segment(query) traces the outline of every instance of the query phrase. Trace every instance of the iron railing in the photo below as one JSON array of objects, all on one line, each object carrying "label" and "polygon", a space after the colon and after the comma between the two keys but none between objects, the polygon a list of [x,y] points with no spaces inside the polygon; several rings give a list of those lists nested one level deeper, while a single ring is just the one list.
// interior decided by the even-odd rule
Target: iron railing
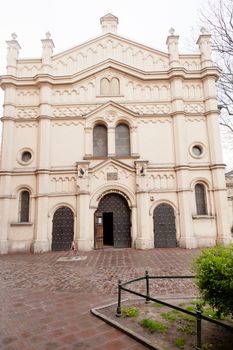
[{"label": "iron railing", "polygon": [[[203,315],[202,310],[200,304],[196,304],[196,312],[194,312],[187,310],[175,305],[173,305],[162,300],[154,298],[150,296],[150,282],[149,284],[150,279],[191,279],[196,277],[192,275],[190,276],[149,276],[148,271],[145,271],[145,276],[141,277],[122,283],[121,279],[118,282],[118,301],[116,314],[117,318],[122,316],[121,307],[122,301],[121,299],[122,291],[125,291],[135,295],[146,299],[146,304],[150,301],[156,302],[168,307],[179,311],[192,316],[196,318],[196,329],[197,333],[196,346],[196,350],[202,350],[202,320],[204,320],[218,325],[224,328],[233,332],[233,327],[229,325],[212,318]],[[127,288],[125,286],[135,282],[141,281],[142,280],[146,280],[146,294],[142,294]]]}]

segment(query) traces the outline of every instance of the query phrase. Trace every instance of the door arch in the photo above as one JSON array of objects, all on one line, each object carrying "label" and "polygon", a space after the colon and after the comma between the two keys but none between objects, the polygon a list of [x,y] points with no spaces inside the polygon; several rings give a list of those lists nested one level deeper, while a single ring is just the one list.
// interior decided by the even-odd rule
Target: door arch
[{"label": "door arch", "polygon": [[71,209],[65,206],[63,206],[56,210],[53,216],[52,242],[52,251],[65,251],[70,249],[73,240],[74,234],[74,217],[73,213]]},{"label": "door arch", "polygon": [[164,203],[163,203],[159,205],[154,209],[153,219],[154,227],[154,244],[155,248],[173,248],[177,246],[176,233],[175,216],[173,207],[171,205]]},{"label": "door arch", "polygon": [[95,248],[101,248],[105,245],[112,246],[116,248],[124,248],[131,247],[131,224],[130,220],[131,212],[126,199],[121,195],[117,193],[111,193],[105,195],[100,201],[97,210],[95,214]]}]

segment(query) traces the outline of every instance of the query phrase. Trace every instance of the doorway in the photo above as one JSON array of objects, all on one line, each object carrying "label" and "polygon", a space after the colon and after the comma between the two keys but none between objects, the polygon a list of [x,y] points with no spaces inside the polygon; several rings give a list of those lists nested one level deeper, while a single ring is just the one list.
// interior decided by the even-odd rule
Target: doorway
[{"label": "doorway", "polygon": [[131,247],[131,225],[130,220],[131,212],[126,199],[121,195],[117,193],[106,194],[99,202],[98,208],[95,214],[95,248],[98,249],[103,248],[104,244],[105,245],[113,246],[115,248],[124,248]]},{"label": "doorway", "polygon": [[104,212],[103,215],[103,244],[109,246],[113,246],[113,212]]},{"label": "doorway", "polygon": [[53,216],[52,242],[52,251],[65,251],[70,249],[73,240],[74,234],[74,218],[72,210],[70,208],[63,206],[56,210]]},{"label": "doorway", "polygon": [[165,203],[162,203],[155,208],[153,217],[154,225],[154,244],[155,248],[173,248],[177,246],[176,233],[175,215],[172,206]]}]

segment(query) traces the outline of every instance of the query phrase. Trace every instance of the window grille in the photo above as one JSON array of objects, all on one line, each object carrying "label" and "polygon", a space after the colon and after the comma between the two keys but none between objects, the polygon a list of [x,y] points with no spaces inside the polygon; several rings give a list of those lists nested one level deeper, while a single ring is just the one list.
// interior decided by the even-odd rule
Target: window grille
[{"label": "window grille", "polygon": [[22,191],[20,195],[20,222],[29,222],[29,201],[30,195],[28,191]]},{"label": "window grille", "polygon": [[197,215],[207,215],[206,199],[205,186],[201,184],[196,184],[195,189],[195,193],[196,205]]},{"label": "window grille", "polygon": [[115,130],[115,137],[116,155],[119,156],[129,155],[130,153],[130,135],[129,128],[127,125],[123,124],[118,124]]},{"label": "window grille", "polygon": [[93,134],[93,156],[100,157],[106,157],[107,155],[107,130],[106,126],[102,125],[97,125],[94,127]]}]

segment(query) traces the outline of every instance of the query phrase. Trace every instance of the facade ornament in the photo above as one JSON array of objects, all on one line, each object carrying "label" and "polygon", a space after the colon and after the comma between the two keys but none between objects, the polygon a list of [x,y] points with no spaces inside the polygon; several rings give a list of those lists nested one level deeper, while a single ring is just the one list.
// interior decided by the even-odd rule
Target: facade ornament
[{"label": "facade ornament", "polygon": [[199,37],[197,41],[197,45],[199,46],[199,50],[201,54],[201,67],[203,68],[212,66],[211,53],[212,53],[210,40],[211,36],[207,31],[205,27],[202,27],[200,31],[201,31],[201,35]]},{"label": "facade ornament", "polygon": [[175,29],[171,27],[169,31],[170,35],[173,36],[175,32]]},{"label": "facade ornament", "polygon": [[17,60],[19,55],[19,51],[21,48],[17,40],[17,36],[16,33],[12,33],[11,36],[12,40],[6,41],[7,45],[7,74],[12,75],[16,75],[17,67]]},{"label": "facade ornament", "polygon": [[50,39],[51,37],[51,33],[49,32],[50,31],[46,32],[45,36],[46,34],[46,39]]},{"label": "facade ornament", "polygon": [[52,68],[52,56],[54,47],[55,47],[52,39],[51,38],[51,34],[48,30],[45,35],[46,38],[41,40],[42,44],[42,65],[43,73],[50,73]]},{"label": "facade ornament", "polygon": [[202,35],[204,35],[209,34],[206,28],[205,27],[201,27],[200,31]]},{"label": "facade ornament", "polygon": [[17,39],[17,34],[15,32],[11,34],[12,39],[15,40]]},{"label": "facade ornament", "polygon": [[109,13],[104,16],[100,18],[101,28],[102,26],[102,31],[103,33],[110,32],[117,32],[118,18],[110,13]]},{"label": "facade ornament", "polygon": [[169,64],[170,68],[177,67],[181,66],[180,65],[179,56],[178,46],[178,42],[179,36],[175,35],[174,36],[175,30],[174,28],[170,28],[169,33],[170,34],[167,38],[166,44],[167,44],[169,56]]}]

